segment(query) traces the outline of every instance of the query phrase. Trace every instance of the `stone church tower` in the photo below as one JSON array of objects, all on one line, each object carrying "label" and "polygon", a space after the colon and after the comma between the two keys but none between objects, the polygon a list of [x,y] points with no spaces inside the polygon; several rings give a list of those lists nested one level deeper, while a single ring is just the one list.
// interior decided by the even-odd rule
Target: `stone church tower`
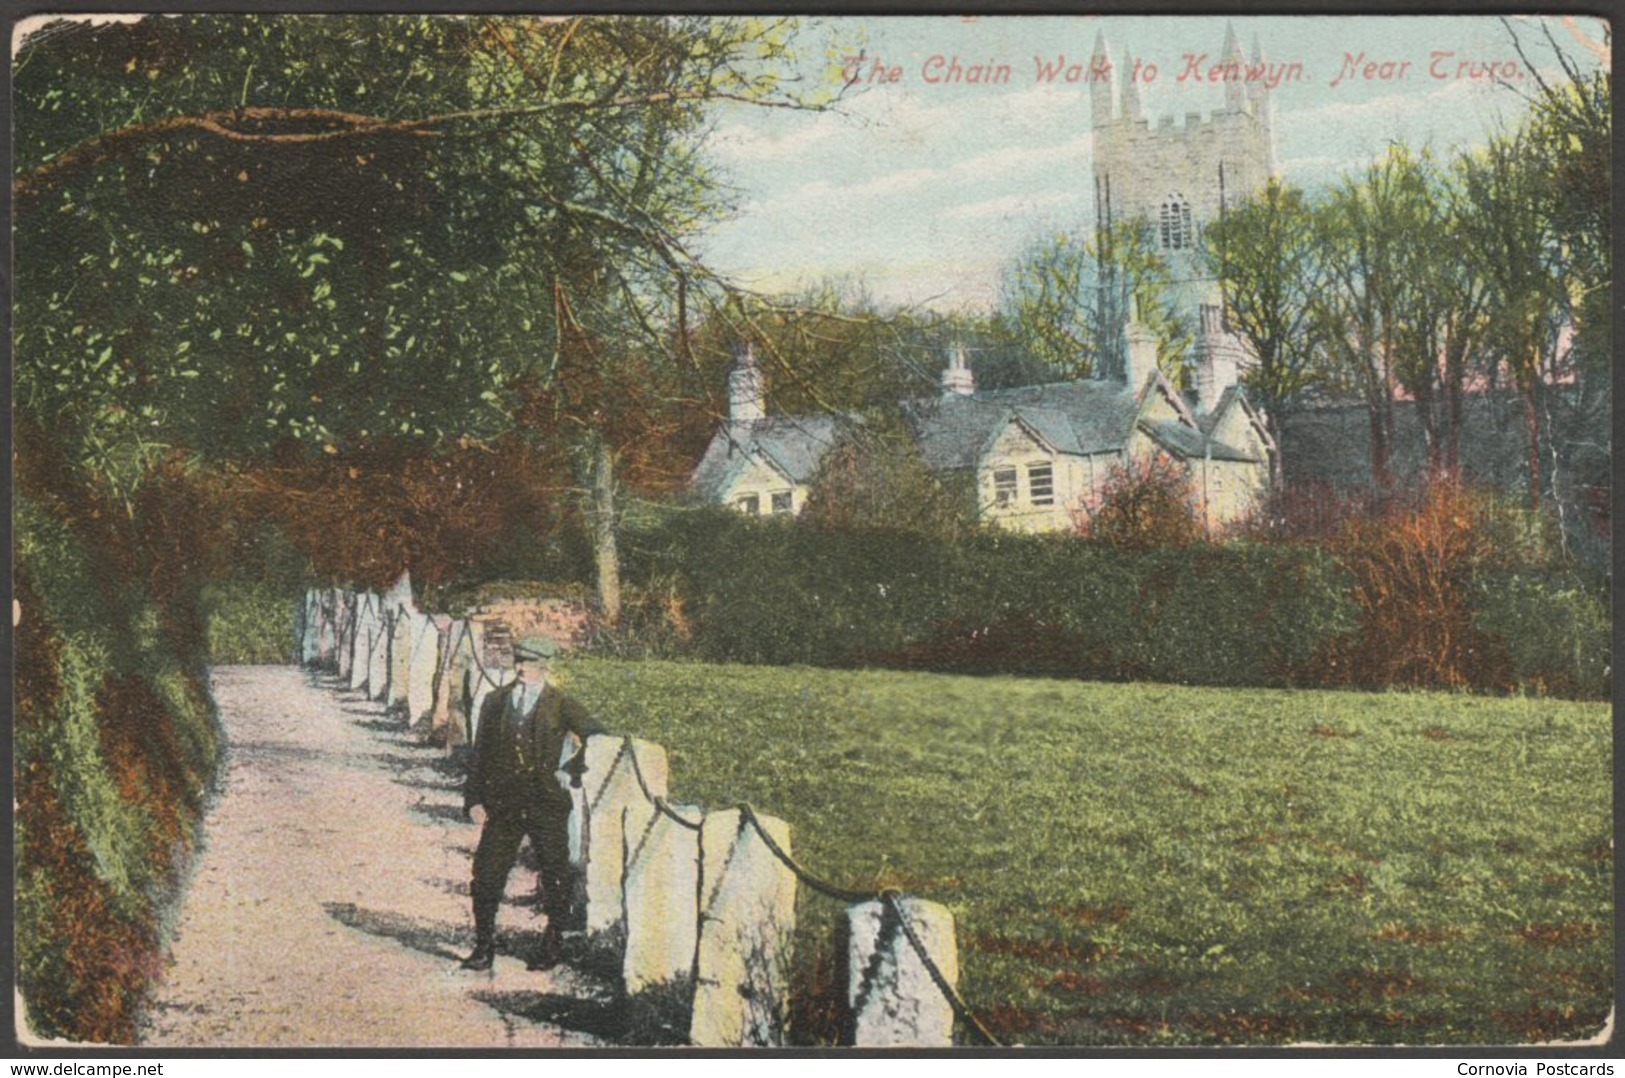
[{"label": "stone church tower", "polygon": [[[1187,112],[1180,123],[1171,114],[1148,120],[1128,52],[1111,69],[1112,78],[1090,84],[1096,216],[1102,227],[1138,218],[1148,221],[1171,266],[1176,303],[1196,333],[1198,382],[1210,382],[1220,375],[1203,367],[1215,356],[1245,366],[1246,356],[1236,354],[1239,343],[1224,330],[1219,282],[1202,266],[1198,245],[1206,226],[1220,218],[1224,209],[1257,194],[1276,171],[1273,132],[1273,100],[1262,78],[1247,78],[1249,70],[1262,73],[1266,64],[1255,37],[1250,61],[1244,59],[1232,26],[1227,28],[1222,53],[1203,62],[1202,77],[1222,82],[1224,105],[1205,117],[1201,112]],[[1093,63],[1097,71],[1110,65],[1109,47],[1102,31],[1096,38]]]}]

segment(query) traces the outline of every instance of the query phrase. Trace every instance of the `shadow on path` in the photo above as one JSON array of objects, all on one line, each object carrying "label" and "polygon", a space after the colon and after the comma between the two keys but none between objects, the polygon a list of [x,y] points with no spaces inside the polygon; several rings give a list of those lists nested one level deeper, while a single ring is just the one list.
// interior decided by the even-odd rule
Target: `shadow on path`
[{"label": "shadow on path", "polygon": [[461,960],[466,949],[472,945],[472,931],[466,926],[453,927],[441,922],[405,917],[380,911],[362,909],[351,903],[323,902],[323,910],[340,923],[375,936],[394,940],[413,950],[447,960]]},{"label": "shadow on path", "polygon": [[533,1022],[552,1024],[571,1030],[588,1033],[610,1041],[620,1040],[626,1029],[627,1017],[625,1005],[614,999],[586,999],[547,993],[523,991],[475,991],[471,996],[505,1015]]},{"label": "shadow on path", "polygon": [[460,805],[422,804],[412,805],[410,810],[415,814],[439,821],[454,822],[465,822],[466,818]]}]

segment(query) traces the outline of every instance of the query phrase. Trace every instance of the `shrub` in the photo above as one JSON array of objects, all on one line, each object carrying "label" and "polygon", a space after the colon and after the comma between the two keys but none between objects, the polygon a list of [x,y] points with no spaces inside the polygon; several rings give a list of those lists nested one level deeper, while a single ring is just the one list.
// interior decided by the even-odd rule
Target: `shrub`
[{"label": "shrub", "polygon": [[1526,690],[1570,696],[1606,696],[1609,692],[1611,627],[1607,609],[1602,600],[1572,574],[1514,571],[1485,573],[1475,580],[1471,600],[1475,628],[1504,642],[1517,683]]},{"label": "shrub", "polygon": [[1159,451],[1147,457],[1113,464],[1108,470],[1097,505],[1079,514],[1078,533],[1112,546],[1135,550],[1187,545],[1203,538],[1203,528],[1197,517],[1191,477],[1188,466]]}]

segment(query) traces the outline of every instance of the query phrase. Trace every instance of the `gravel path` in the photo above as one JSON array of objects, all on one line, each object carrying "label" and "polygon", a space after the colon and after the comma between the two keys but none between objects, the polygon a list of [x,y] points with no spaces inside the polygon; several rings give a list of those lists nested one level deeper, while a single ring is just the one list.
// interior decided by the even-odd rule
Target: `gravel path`
[{"label": "gravel path", "polygon": [[514,871],[499,922],[499,957],[492,973],[462,972],[455,962],[472,945],[468,891],[475,828],[461,817],[460,781],[441,751],[419,745],[374,702],[295,667],[226,667],[214,669],[211,683],[229,746],[220,790],[204,820],[203,845],[175,923],[170,969],[147,1017],[144,1046],[572,1047],[607,1043],[591,1031],[613,1028],[606,986],[567,966],[545,973],[525,971],[523,959],[546,921],[532,903],[536,876],[522,866]]}]

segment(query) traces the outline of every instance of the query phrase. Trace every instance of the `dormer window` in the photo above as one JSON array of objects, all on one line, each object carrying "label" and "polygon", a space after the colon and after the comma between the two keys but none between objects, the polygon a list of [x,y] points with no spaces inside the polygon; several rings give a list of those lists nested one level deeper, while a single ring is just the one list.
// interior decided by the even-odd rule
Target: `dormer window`
[{"label": "dormer window", "polygon": [[1160,213],[1160,241],[1163,248],[1176,250],[1194,247],[1194,234],[1192,223],[1190,205],[1183,195],[1173,192],[1162,203]]}]

